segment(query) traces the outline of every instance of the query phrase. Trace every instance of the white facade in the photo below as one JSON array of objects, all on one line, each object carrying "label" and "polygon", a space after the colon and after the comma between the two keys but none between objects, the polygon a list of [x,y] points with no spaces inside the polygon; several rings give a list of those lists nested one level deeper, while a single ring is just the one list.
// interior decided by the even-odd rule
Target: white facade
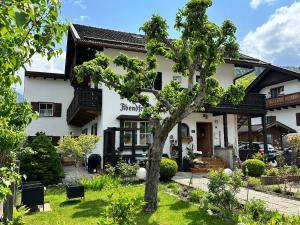
[{"label": "white facade", "polygon": [[[39,131],[43,131],[50,136],[63,136],[71,133],[78,136],[84,129],[87,129],[87,133],[91,135],[91,126],[96,123],[98,132],[100,139],[94,152],[103,156],[103,131],[109,127],[120,127],[120,121],[116,118],[121,115],[139,115],[139,111],[129,110],[125,110],[121,106],[136,107],[125,99],[121,99],[119,95],[105,86],[99,86],[102,90],[102,110],[97,118],[81,127],[72,127],[67,124],[66,116],[66,112],[74,96],[74,89],[70,84],[68,80],[57,79],[31,78],[25,77],[25,89],[24,94],[27,101],[32,102],[53,102],[62,103],[62,116],[58,118],[50,117],[40,117],[31,123],[26,130],[27,134],[31,136]],[[212,128],[213,146],[224,147],[224,137],[223,116],[214,116],[210,113],[193,113],[186,118],[182,122],[188,125],[193,142],[192,143],[194,150],[197,150],[197,137],[196,124],[199,122],[212,123]],[[234,65],[230,64],[225,64],[218,67],[215,77],[219,80],[221,86],[227,88],[233,82],[234,76]],[[163,86],[172,80],[176,76],[181,76],[172,72],[172,62],[159,56],[158,63],[158,67],[157,71],[162,72],[162,84]],[[236,148],[238,144],[237,116],[232,114],[227,114],[228,128],[228,144]],[[170,154],[170,148],[171,138],[177,139],[177,125],[170,133],[164,147],[164,153]],[[110,49],[104,49],[104,54],[113,57],[119,54],[120,50]],[[122,51],[130,56],[145,57],[145,53],[128,52]],[[116,72],[123,72],[122,68],[111,65]],[[182,77],[182,86],[187,87],[187,78]],[[186,147],[183,143],[183,157],[186,153],[185,148]],[[117,138],[116,143],[118,145],[120,136],[116,135]]]},{"label": "white facade", "polygon": [[[268,110],[267,116],[276,116],[276,120],[291,128],[295,129],[299,134],[300,132],[300,126],[297,126],[296,114],[300,112],[300,106],[295,106],[295,108],[291,107],[285,108],[275,109],[272,111]],[[285,95],[287,95],[295,93],[300,92],[300,83],[297,79],[289,81],[280,83],[268,86],[261,89],[260,94],[265,94],[267,99],[271,97],[270,94],[272,88],[274,88],[284,86],[284,91],[280,94]],[[259,118],[256,118],[252,119],[252,124],[261,124],[261,120]]]},{"label": "white facade", "polygon": [[34,78],[25,76],[24,83],[24,97],[26,101],[31,102],[49,102],[60,103],[62,104],[61,117],[39,117],[35,120],[27,127],[25,132],[30,136],[34,136],[38,132],[45,132],[49,136],[63,136],[70,133],[77,134],[78,132],[78,128],[72,126],[68,126],[66,119],[67,110],[73,98],[74,92],[73,88],[68,80],[48,78],[46,79],[38,77]]}]

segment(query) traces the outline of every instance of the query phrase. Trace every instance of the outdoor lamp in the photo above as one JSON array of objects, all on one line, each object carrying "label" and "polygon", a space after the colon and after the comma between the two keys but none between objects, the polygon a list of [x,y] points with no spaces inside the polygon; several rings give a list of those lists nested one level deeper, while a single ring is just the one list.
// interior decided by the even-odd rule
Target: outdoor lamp
[{"label": "outdoor lamp", "polygon": [[146,174],[147,172],[145,168],[141,167],[142,168],[139,168],[136,174],[136,177],[140,180],[146,180]]}]

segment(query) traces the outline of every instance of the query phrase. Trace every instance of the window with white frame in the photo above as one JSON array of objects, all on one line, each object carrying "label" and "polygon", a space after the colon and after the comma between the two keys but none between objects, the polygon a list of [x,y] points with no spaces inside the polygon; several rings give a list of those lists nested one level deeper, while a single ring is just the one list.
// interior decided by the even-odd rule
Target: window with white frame
[{"label": "window with white frame", "polygon": [[[145,121],[124,121],[124,128],[128,128],[137,129],[136,132],[136,139],[135,137],[136,143],[134,144],[139,145],[146,145],[151,143],[152,141],[152,134],[149,127],[149,122]],[[131,146],[132,144],[133,139],[132,134],[134,132],[130,131],[124,131],[124,145],[127,146]]]},{"label": "window with white frame", "polygon": [[42,117],[49,117],[53,116],[54,106],[53,108],[53,103],[39,103],[39,116]]}]

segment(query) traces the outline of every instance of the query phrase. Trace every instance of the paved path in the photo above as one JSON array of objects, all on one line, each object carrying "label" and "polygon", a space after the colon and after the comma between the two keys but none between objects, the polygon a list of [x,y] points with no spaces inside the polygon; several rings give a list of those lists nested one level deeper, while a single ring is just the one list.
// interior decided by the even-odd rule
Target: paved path
[{"label": "paved path", "polygon": [[63,179],[63,183],[67,184],[70,183],[76,183],[79,179],[84,178],[90,178],[97,175],[98,174],[92,174],[88,173],[88,171],[83,167],[79,167],[77,168],[73,166],[66,166],[65,168],[64,166],[65,178]]},{"label": "paved path", "polygon": [[[248,199],[260,199],[266,202],[266,206],[268,210],[277,210],[282,213],[285,213],[291,215],[300,215],[300,201],[295,200],[276,196],[261,192],[253,190],[249,190],[245,188],[241,188],[240,192],[237,195],[237,197],[241,203],[247,200],[247,191],[248,193]],[[174,181],[183,185],[187,185],[188,186],[191,182],[191,186],[195,188],[199,188],[205,191],[208,191],[207,183],[208,185],[208,179],[204,177],[206,174],[193,174],[193,179],[191,180],[192,173],[180,172],[173,177]]]}]

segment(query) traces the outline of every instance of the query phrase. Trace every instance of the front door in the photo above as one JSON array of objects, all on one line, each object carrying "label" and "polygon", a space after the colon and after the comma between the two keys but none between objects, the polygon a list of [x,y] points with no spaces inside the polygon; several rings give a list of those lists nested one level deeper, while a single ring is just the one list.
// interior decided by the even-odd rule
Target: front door
[{"label": "front door", "polygon": [[197,123],[197,151],[202,151],[202,155],[205,157],[211,157],[212,155],[212,147],[213,143],[212,138],[212,123]]}]

